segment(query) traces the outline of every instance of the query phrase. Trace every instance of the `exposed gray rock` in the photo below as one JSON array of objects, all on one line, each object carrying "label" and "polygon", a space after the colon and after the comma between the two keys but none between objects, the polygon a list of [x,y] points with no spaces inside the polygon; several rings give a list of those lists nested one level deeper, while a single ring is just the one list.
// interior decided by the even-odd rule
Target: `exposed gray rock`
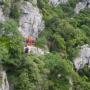
[{"label": "exposed gray rock", "polygon": [[73,10],[78,14],[82,9],[83,11],[86,7],[90,8],[90,0],[80,0],[82,1],[77,4],[76,5],[75,9]]},{"label": "exposed gray rock", "polygon": [[39,56],[40,55],[44,55],[44,53],[45,53],[43,49],[33,46],[28,46],[23,48],[25,49],[24,50],[27,48],[29,49],[28,53],[32,53],[38,55]]},{"label": "exposed gray rock", "polygon": [[59,5],[60,4],[65,4],[69,1],[67,0],[49,0],[49,3],[55,6]]},{"label": "exposed gray rock", "polygon": [[28,46],[24,47],[24,52],[27,47],[28,49],[28,53],[30,53],[34,54],[38,56],[44,55],[50,53],[48,50],[45,50],[38,47],[36,47],[32,45],[33,46]]},{"label": "exposed gray rock", "polygon": [[0,90],[9,90],[9,84],[7,78],[6,72],[2,70],[0,70]]},{"label": "exposed gray rock", "polygon": [[42,15],[39,10],[38,7],[32,5],[32,3],[28,2],[24,2],[21,6],[21,12],[22,14],[20,18],[20,25],[19,30],[22,34],[23,36],[27,38],[28,36],[32,36],[36,38],[37,37],[38,37],[39,32],[43,30],[44,28],[44,21],[42,19]]},{"label": "exposed gray rock", "polygon": [[2,7],[0,7],[0,22],[5,21],[5,16],[4,18]]},{"label": "exposed gray rock", "polygon": [[77,57],[74,61],[75,68],[78,70],[83,68],[87,63],[90,68],[90,47],[88,45],[84,45],[80,47],[82,48],[81,49],[79,57]]}]

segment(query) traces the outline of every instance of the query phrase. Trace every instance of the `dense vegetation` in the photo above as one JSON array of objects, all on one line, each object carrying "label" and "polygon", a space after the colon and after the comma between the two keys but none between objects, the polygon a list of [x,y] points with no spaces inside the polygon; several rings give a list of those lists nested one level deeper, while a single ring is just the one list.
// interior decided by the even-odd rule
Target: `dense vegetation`
[{"label": "dense vegetation", "polygon": [[[20,14],[18,5],[16,3],[20,1],[14,0],[14,2],[12,6],[11,11],[9,15],[10,19],[2,23],[1,21],[0,26],[0,62],[5,68],[7,72],[10,85],[15,90],[69,90],[70,86],[74,90],[90,90],[90,70],[86,65],[84,69],[79,71],[80,72],[76,72],[72,63],[74,58],[76,57],[79,52],[79,46],[86,44],[90,44],[90,10],[86,9],[86,10],[80,12],[80,14],[76,15],[73,11],[77,1],[79,0],[69,0],[69,3],[66,5],[60,5],[56,7],[51,6],[48,4],[48,0],[38,0],[38,6],[43,15],[43,19],[45,20],[45,30],[42,31],[39,36],[37,40],[36,45],[42,48],[46,49],[45,45],[47,45],[50,52],[47,56],[47,54],[43,56],[38,56],[31,54],[25,54],[23,50],[23,46],[24,46],[23,42],[24,38],[21,35],[18,30],[18,21]],[[71,80],[73,84],[70,83],[70,79]]]}]

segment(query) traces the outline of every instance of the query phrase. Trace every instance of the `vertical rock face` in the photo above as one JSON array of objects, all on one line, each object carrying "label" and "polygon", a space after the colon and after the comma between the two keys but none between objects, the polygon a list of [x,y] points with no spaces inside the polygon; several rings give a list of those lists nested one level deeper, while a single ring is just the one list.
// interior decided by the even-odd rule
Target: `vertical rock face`
[{"label": "vertical rock face", "polygon": [[9,84],[7,78],[6,72],[4,71],[0,71],[0,90],[9,90]]},{"label": "vertical rock face", "polygon": [[90,8],[90,0],[80,0],[82,1],[77,4],[76,5],[75,10],[74,10],[77,14],[82,10],[87,7]]},{"label": "vertical rock face", "polygon": [[43,30],[44,28],[44,21],[42,19],[42,14],[41,16],[40,12],[38,8],[32,5],[32,3],[28,2],[24,2],[21,6],[21,12],[22,14],[20,18],[20,28],[19,29],[23,36],[25,37],[32,36],[36,38],[37,37],[38,37],[39,32]]},{"label": "vertical rock face", "polygon": [[1,1],[0,2],[0,22],[4,21],[5,20],[5,16],[4,16],[2,8]]},{"label": "vertical rock face", "polygon": [[85,45],[81,47],[80,56],[75,59],[74,62],[75,67],[77,70],[82,69],[87,63],[90,68],[90,49],[88,45]]},{"label": "vertical rock face", "polygon": [[49,0],[49,3],[55,6],[61,4],[65,4],[69,1],[67,0]]}]

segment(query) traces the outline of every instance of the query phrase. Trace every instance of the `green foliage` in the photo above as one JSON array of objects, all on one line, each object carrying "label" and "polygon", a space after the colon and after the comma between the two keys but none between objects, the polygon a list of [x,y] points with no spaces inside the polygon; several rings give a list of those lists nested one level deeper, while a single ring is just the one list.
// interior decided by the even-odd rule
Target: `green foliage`
[{"label": "green foliage", "polygon": [[13,5],[10,11],[10,17],[16,20],[19,20],[19,18],[21,14],[21,12],[20,12],[18,4],[17,3]]},{"label": "green foliage", "polygon": [[89,69],[88,65],[85,65],[83,69],[79,70],[79,72],[80,76],[88,78],[87,79],[88,82],[90,79],[90,67]]},{"label": "green foliage", "polygon": [[62,19],[62,20],[57,17],[54,17],[49,20],[48,21],[46,25],[46,33],[47,35],[44,34],[46,37],[49,43],[50,52],[51,51],[58,51],[62,53],[63,51],[65,55],[65,52],[67,52],[67,55],[69,59],[72,59],[78,54],[79,50],[78,46],[80,46],[86,43],[89,43],[89,40],[84,32],[82,32],[82,30],[76,27],[76,24],[75,27],[72,25],[66,20]]},{"label": "green foliage", "polygon": [[[54,44],[53,42],[54,46],[56,44],[57,51],[62,51],[66,50],[65,43],[64,39],[60,36],[60,35],[57,34],[53,35],[53,40]],[[56,47],[52,48],[55,49],[55,48]]]},{"label": "green foliage", "polygon": [[[9,17],[15,19],[13,20],[11,19],[6,21],[2,23],[0,23],[0,63],[3,64],[7,72],[11,87],[15,90],[69,90],[71,85],[73,90],[90,90],[90,72],[89,74],[90,69],[86,66],[80,71],[79,70],[79,74],[73,69],[72,60],[78,55],[80,46],[86,44],[90,44],[90,10],[87,9],[83,11],[81,11],[81,13],[77,15],[74,12],[74,8],[76,4],[79,0],[69,0],[69,2],[65,5],[59,5],[55,7],[52,7],[54,6],[48,4],[48,0],[37,0],[37,5],[40,9],[40,11],[43,15],[43,19],[45,20],[45,31],[41,32],[36,42],[36,46],[46,49],[46,45],[47,46],[50,52],[49,54],[45,54],[44,56],[38,56],[31,54],[24,54],[23,51],[23,38],[18,30],[18,25],[15,21],[19,22],[19,18],[21,14],[20,12],[19,5],[21,1],[22,0],[13,0],[12,3],[10,11]],[[9,8],[9,0],[4,0],[7,2],[4,2],[4,7],[8,7],[5,10]],[[73,85],[70,84],[70,82],[69,78],[73,79],[72,80]],[[30,1],[28,0],[23,0],[26,1]]]},{"label": "green foliage", "polygon": [[45,48],[46,42],[46,38],[42,36],[38,38],[36,42],[36,46],[38,46],[42,48]]},{"label": "green foliage", "polygon": [[[13,58],[14,60],[15,58],[19,58],[20,57],[20,55],[22,53],[23,44],[22,41],[24,40],[22,38],[21,35],[18,30],[17,23],[14,20],[9,20],[0,24],[1,27],[0,27],[0,31],[1,33],[0,33],[0,43],[1,43],[1,47],[2,47],[2,53],[6,53],[7,52],[9,57],[9,59],[5,59],[6,62],[9,60],[9,62],[11,62],[9,59]],[[5,56],[7,56],[7,54]]]},{"label": "green foliage", "polygon": [[37,57],[33,55],[25,56],[22,61],[23,62],[20,66],[13,70],[12,69],[10,70],[9,68],[8,73],[10,75],[9,77],[10,83],[11,81],[14,85],[15,90],[39,90],[41,88],[43,90],[61,90],[59,89],[64,90],[68,90],[70,85],[69,83],[68,76],[71,75],[72,71],[72,67],[70,63],[66,60],[62,59],[61,58],[58,54],[48,54],[50,55],[46,55],[41,57]]},{"label": "green foliage", "polygon": [[[44,62],[40,60],[41,59],[32,55],[28,56],[25,56],[22,61],[23,63],[19,66],[20,67],[15,70],[14,68],[14,74],[12,70],[11,69],[11,73],[8,73],[11,75],[9,78],[11,82],[13,82],[15,90],[39,90],[41,88],[47,90],[47,84],[48,86],[47,82],[47,78],[46,80],[47,73],[46,70],[44,66]],[[13,78],[11,76],[14,76],[14,79],[10,79]],[[18,78],[17,76],[18,74]],[[14,80],[15,79],[17,80]]]},{"label": "green foliage", "polygon": [[4,60],[8,59],[9,55],[8,57],[8,51],[4,44],[3,45],[0,41],[0,64],[2,64],[2,60]]}]

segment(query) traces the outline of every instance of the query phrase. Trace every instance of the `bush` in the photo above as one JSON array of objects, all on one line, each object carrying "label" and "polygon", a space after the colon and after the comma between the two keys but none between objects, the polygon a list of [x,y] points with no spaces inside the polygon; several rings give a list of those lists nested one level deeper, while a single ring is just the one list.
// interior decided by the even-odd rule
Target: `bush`
[{"label": "bush", "polygon": [[12,8],[11,8],[9,16],[17,21],[18,21],[20,16],[21,16],[21,13],[19,9],[18,3],[14,3],[12,6]]},{"label": "bush", "polygon": [[2,48],[4,51],[7,50],[9,59],[1,59],[7,62],[11,62],[10,59],[14,58],[12,59],[20,58],[21,55],[23,51],[23,39],[19,31],[18,30],[17,23],[13,20],[9,20],[7,21],[6,21],[2,23],[1,23],[0,27],[1,25],[0,30],[1,34],[0,32],[1,36],[0,34],[1,38],[0,36],[0,42],[2,46],[3,44]]}]

